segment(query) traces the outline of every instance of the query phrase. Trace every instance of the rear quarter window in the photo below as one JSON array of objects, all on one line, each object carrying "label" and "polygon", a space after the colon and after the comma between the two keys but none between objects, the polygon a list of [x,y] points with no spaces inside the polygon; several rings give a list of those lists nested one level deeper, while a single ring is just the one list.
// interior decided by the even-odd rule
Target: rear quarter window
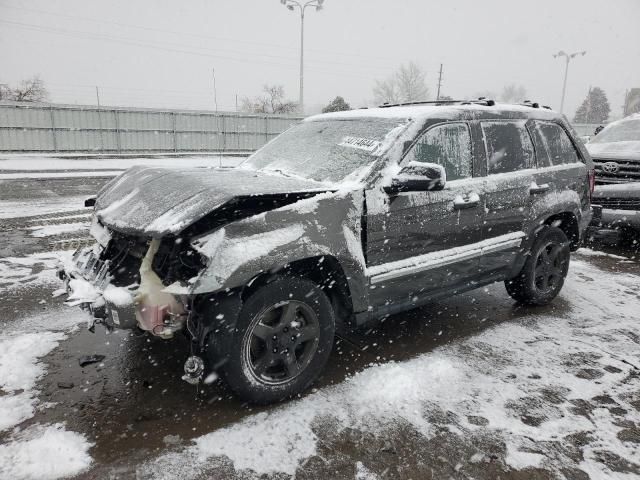
[{"label": "rear quarter window", "polygon": [[534,148],[530,137],[525,125],[525,121],[485,121],[481,124],[487,155],[488,167],[488,174],[494,174],[512,172],[534,167]]},{"label": "rear quarter window", "polygon": [[558,125],[551,122],[535,121],[533,131],[536,144],[538,167],[545,167],[580,162],[580,158],[571,140],[564,129]]}]

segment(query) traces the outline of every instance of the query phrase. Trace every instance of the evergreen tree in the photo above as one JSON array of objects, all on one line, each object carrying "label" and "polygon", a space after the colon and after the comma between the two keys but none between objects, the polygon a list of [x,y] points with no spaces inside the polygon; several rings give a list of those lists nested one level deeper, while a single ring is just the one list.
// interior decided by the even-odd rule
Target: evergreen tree
[{"label": "evergreen tree", "polygon": [[574,123],[604,123],[608,119],[610,111],[610,106],[605,93],[600,87],[593,87],[589,92],[587,96],[576,112],[574,119]]},{"label": "evergreen tree", "polygon": [[351,110],[350,105],[345,101],[343,97],[338,96],[327,105],[327,106],[322,109],[322,113],[334,112]]}]

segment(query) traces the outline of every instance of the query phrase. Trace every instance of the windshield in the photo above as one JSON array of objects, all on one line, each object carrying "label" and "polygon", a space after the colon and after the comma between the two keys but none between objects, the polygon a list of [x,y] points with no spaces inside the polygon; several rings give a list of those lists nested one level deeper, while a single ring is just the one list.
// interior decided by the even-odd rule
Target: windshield
[{"label": "windshield", "polygon": [[630,141],[640,141],[640,119],[638,120],[627,120],[611,126],[603,131],[595,137],[591,139],[590,143],[604,143]]},{"label": "windshield", "polygon": [[360,118],[345,120],[327,120],[303,122],[288,130],[261,149],[242,164],[242,168],[269,170],[303,177],[323,182],[337,182],[373,163],[381,152],[383,139],[391,130],[399,125],[399,119],[377,118]]}]

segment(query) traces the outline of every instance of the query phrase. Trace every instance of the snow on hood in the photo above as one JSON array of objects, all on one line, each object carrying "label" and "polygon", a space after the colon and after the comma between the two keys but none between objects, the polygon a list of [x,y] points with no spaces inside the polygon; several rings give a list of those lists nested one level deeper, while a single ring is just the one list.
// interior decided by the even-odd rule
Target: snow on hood
[{"label": "snow on hood", "polygon": [[621,141],[619,142],[593,143],[587,143],[586,147],[588,151],[593,158],[598,158],[620,160],[635,160],[640,161],[640,141]]},{"label": "snow on hood", "polygon": [[327,185],[315,181],[244,169],[185,169],[181,170],[158,168],[134,167],[110,182],[102,189],[96,200],[96,215],[103,224],[121,232],[156,237],[177,233],[222,205],[234,198],[272,194],[281,194],[318,191],[323,192],[328,190]]}]

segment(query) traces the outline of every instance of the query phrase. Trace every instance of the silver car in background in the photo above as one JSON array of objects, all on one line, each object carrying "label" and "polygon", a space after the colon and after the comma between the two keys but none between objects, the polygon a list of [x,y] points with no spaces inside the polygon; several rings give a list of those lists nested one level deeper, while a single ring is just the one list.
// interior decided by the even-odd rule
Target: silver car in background
[{"label": "silver car in background", "polygon": [[637,234],[640,229],[640,114],[635,114],[621,120],[611,123],[597,135],[590,140],[585,146],[593,158],[596,174],[596,186],[593,198],[593,203],[602,206],[602,215],[598,222],[598,226],[618,229],[625,233]]}]

